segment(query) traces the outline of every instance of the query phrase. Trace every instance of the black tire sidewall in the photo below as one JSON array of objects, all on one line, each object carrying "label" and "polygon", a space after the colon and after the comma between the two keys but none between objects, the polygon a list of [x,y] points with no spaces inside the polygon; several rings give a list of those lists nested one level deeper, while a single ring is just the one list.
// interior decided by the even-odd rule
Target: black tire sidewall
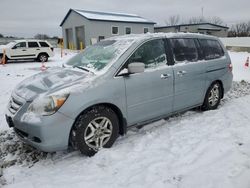
[{"label": "black tire sidewall", "polygon": [[[204,103],[202,107],[202,110],[212,110],[217,109],[218,105],[219,106],[222,96],[222,88],[220,83],[216,82],[212,83],[214,84],[211,84],[207,91],[205,98]],[[209,95],[211,91],[214,86],[214,85],[218,85],[219,87],[219,98],[217,102],[214,106],[211,106],[209,103]]]},{"label": "black tire sidewall", "polygon": [[75,144],[77,149],[79,149],[81,153],[86,155],[89,156],[93,156],[97,151],[91,148],[85,143],[84,138],[84,134],[88,124],[94,119],[98,117],[105,117],[109,119],[111,121],[113,128],[112,134],[109,140],[104,146],[104,148],[110,148],[113,144],[117,138],[119,133],[119,122],[118,118],[116,114],[112,109],[104,107],[98,107],[96,108],[91,110],[79,116],[74,126],[75,130],[74,130],[76,134],[75,135],[71,135],[71,136],[75,137],[70,139],[75,140]]},{"label": "black tire sidewall", "polygon": [[39,62],[42,62],[40,58],[42,57],[40,56],[46,56],[46,60],[43,62],[47,62],[48,60],[48,55],[46,54],[39,54],[38,59]]}]

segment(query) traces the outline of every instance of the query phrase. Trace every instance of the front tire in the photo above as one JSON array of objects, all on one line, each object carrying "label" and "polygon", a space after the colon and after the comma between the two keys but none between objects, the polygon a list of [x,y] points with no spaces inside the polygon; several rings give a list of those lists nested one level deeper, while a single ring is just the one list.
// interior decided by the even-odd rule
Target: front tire
[{"label": "front tire", "polygon": [[47,62],[48,60],[48,55],[43,53],[44,54],[39,54],[37,58],[38,61],[41,62]]},{"label": "front tire", "polygon": [[80,150],[81,153],[88,156],[92,156],[102,148],[110,148],[113,144],[117,138],[119,134],[119,121],[117,116],[115,112],[111,109],[104,106],[96,106],[79,116],[76,121],[72,129],[70,137],[70,144],[76,149]]},{"label": "front tire", "polygon": [[220,103],[222,96],[222,87],[220,83],[218,82],[214,82],[208,89],[205,97],[204,102],[202,106],[202,110],[212,110],[217,109],[217,108]]}]

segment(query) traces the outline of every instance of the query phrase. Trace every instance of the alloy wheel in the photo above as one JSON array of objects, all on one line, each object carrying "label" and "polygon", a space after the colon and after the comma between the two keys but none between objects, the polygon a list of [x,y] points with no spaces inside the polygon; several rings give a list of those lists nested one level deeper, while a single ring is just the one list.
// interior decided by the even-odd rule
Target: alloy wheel
[{"label": "alloy wheel", "polygon": [[47,58],[47,56],[45,55],[40,55],[40,61],[42,62],[46,62]]},{"label": "alloy wheel", "polygon": [[221,87],[217,84],[214,84],[214,85],[211,90],[209,94],[208,101],[210,106],[212,107],[216,105],[218,103],[220,95],[219,87]]},{"label": "alloy wheel", "polygon": [[91,148],[95,150],[98,150],[104,146],[109,140],[112,134],[113,128],[113,126],[111,122],[108,118],[104,117],[97,117],[88,124],[86,129],[84,133],[84,140],[87,145]]}]

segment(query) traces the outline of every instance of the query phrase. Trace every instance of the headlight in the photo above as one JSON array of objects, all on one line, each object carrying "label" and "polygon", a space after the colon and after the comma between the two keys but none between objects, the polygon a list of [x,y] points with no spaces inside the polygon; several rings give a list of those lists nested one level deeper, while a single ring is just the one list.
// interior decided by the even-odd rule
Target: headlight
[{"label": "headlight", "polygon": [[29,112],[32,112],[41,115],[46,116],[54,114],[65,102],[67,99],[69,95],[70,94],[61,94],[57,95],[53,95],[42,97],[40,97],[34,100],[30,105],[28,109]]}]

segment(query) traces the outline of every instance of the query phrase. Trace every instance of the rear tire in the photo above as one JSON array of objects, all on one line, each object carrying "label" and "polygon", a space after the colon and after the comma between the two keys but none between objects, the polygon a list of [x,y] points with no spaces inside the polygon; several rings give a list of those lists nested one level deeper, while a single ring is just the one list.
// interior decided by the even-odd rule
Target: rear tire
[{"label": "rear tire", "polygon": [[38,61],[41,62],[47,62],[48,60],[48,55],[44,53],[40,54],[39,54],[37,58]]},{"label": "rear tire", "polygon": [[117,116],[115,112],[111,109],[104,106],[96,106],[79,116],[76,121],[72,129],[70,136],[70,143],[73,148],[80,150],[81,153],[88,156],[92,156],[96,153],[102,148],[110,148],[113,144],[117,138],[119,134],[119,121]]},{"label": "rear tire", "polygon": [[204,102],[201,108],[203,111],[208,110],[212,110],[217,109],[217,108],[220,103],[222,96],[222,87],[220,83],[218,82],[214,82],[208,89],[205,97]]}]

